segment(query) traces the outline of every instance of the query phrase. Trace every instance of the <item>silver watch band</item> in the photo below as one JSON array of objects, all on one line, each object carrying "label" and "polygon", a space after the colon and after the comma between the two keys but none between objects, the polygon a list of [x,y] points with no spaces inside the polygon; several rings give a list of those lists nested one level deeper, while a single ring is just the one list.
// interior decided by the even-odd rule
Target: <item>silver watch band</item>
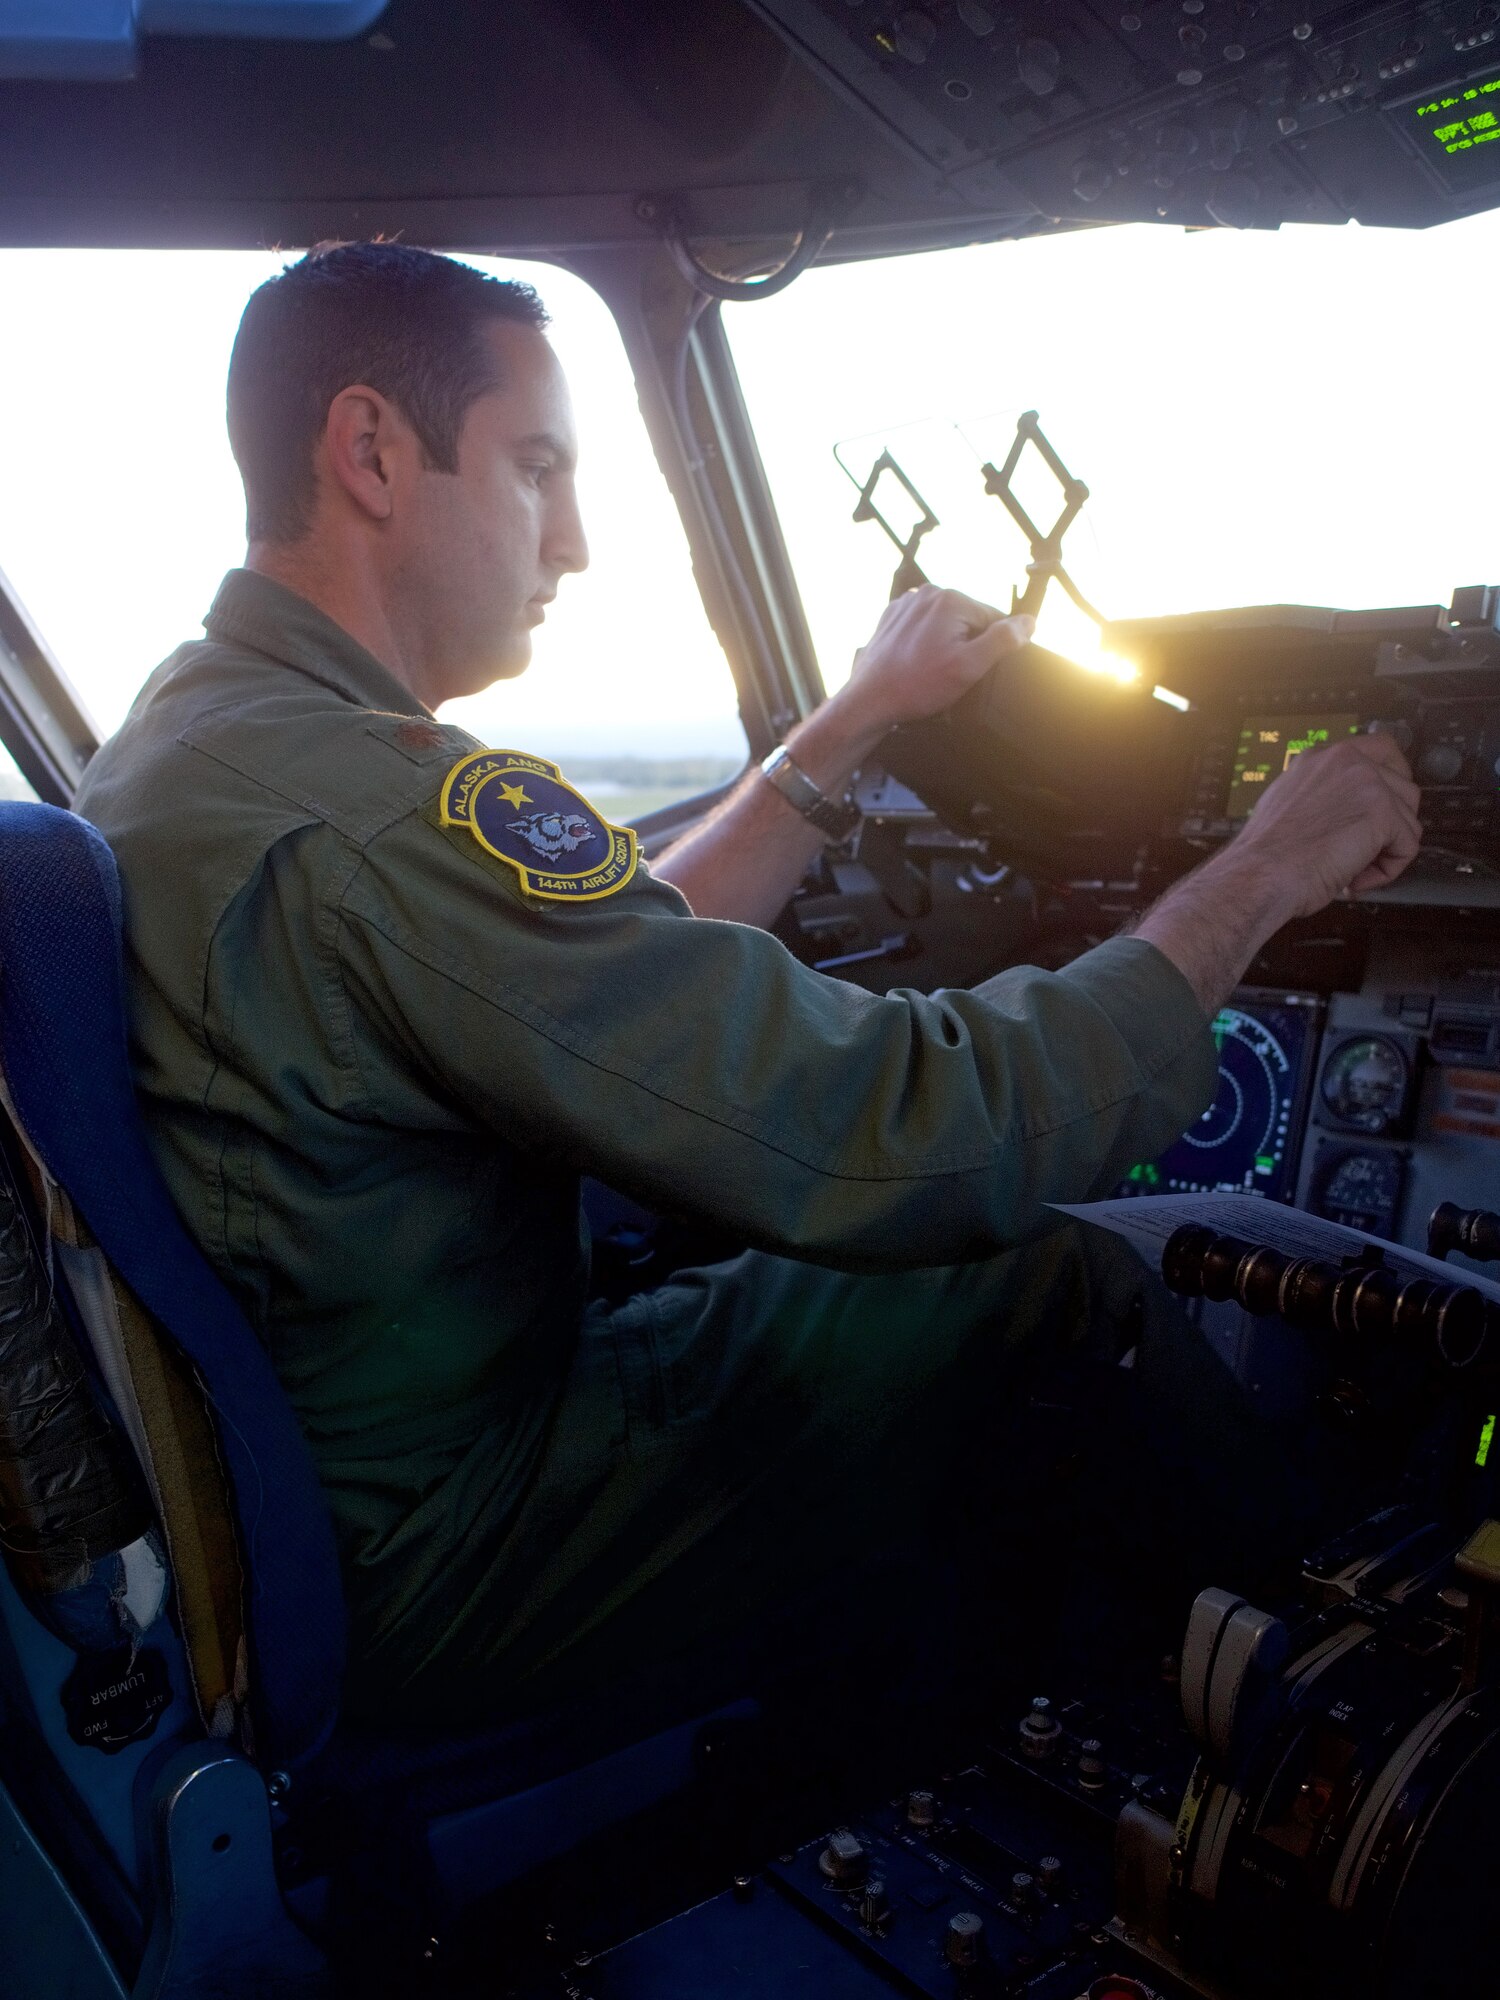
[{"label": "silver watch band", "polygon": [[829,798],[797,764],[784,746],[779,746],[762,762],[761,771],[769,782],[777,788],[792,806],[830,839],[845,839],[854,829],[861,819],[858,809],[847,801],[841,803]]}]

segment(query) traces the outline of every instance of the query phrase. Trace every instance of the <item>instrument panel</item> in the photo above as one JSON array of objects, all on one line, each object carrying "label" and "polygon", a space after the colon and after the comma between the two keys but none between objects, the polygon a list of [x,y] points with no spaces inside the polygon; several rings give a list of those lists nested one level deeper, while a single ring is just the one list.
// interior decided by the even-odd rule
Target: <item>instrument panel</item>
[{"label": "instrument panel", "polygon": [[1319,714],[1250,716],[1239,727],[1224,808],[1224,819],[1235,824],[1246,820],[1269,783],[1284,772],[1299,754],[1360,732],[1357,713]]},{"label": "instrument panel", "polygon": [[1447,702],[1414,702],[1392,715],[1392,704],[1352,689],[1331,691],[1331,705],[1313,710],[1267,703],[1262,709],[1211,723],[1193,762],[1190,806],[1177,824],[1186,838],[1229,838],[1247,819],[1267,786],[1303,752],[1363,733],[1389,732],[1403,749],[1424,791],[1423,814],[1429,845],[1452,851],[1487,853],[1495,848],[1500,828],[1500,702],[1482,699]]},{"label": "instrument panel", "polygon": [[1258,607],[1159,620],[1123,621],[1104,628],[1110,650],[1137,664],[1145,684],[1182,705],[1182,789],[1164,830],[1199,845],[1229,839],[1244,824],[1265,790],[1299,755],[1363,733],[1388,733],[1399,744],[1423,790],[1424,860],[1403,895],[1426,875],[1493,875],[1500,867],[1500,591],[1476,585],[1455,591],[1451,605],[1353,612],[1290,606]]},{"label": "instrument panel", "polygon": [[[1378,963],[1358,994],[1281,993],[1242,988],[1214,1020],[1220,1078],[1214,1102],[1192,1128],[1156,1160],[1137,1164],[1116,1191],[1121,1196],[1200,1192],[1242,1192],[1297,1205],[1350,1227],[1422,1248],[1429,1212],[1449,1187],[1477,1206],[1493,1199],[1500,1177],[1500,1052],[1492,1046],[1480,1065],[1447,1056],[1437,1036],[1448,1022],[1446,996],[1395,990],[1384,983],[1391,965]],[[1390,957],[1407,983],[1442,982],[1442,955],[1407,943]],[[1488,981],[1489,1029],[1464,1016],[1464,1024],[1490,1036],[1500,1029],[1500,979]],[[1397,1024],[1403,1005],[1410,1016],[1426,1005],[1430,1026],[1425,1034]]]},{"label": "instrument panel", "polygon": [[1403,9],[1340,7],[1331,0],[1237,0],[1233,6],[1084,5],[1029,10],[987,0],[751,0],[756,10],[905,152],[974,206],[1027,199],[1047,215],[1090,221],[1135,221],[1247,227],[1346,219],[1397,227],[1482,205],[1500,182],[1496,17],[1490,5],[1413,0]]},{"label": "instrument panel", "polygon": [[[1448,605],[1345,611],[1303,606],[1252,607],[1105,626],[1108,651],[1138,668],[1133,689],[1097,678],[1033,645],[979,685],[948,718],[893,733],[855,791],[866,818],[855,853],[832,868],[840,892],[796,905],[805,956],[873,986],[969,984],[999,963],[1059,964],[1123,927],[1175,879],[1246,824],[1269,785],[1296,760],[1367,732],[1390,734],[1422,785],[1423,852],[1390,888],[1340,902],[1274,940],[1215,1024],[1220,1073],[1214,1104],[1162,1157],[1133,1166],[1120,1194],[1238,1191],[1303,1206],[1348,1225],[1422,1247],[1429,1211],[1444,1198],[1484,1208],[1500,1182],[1500,586],[1457,589]],[[859,879],[871,913],[856,919],[850,886]]]},{"label": "instrument panel", "polygon": [[1364,734],[1389,734],[1422,785],[1423,853],[1397,884],[1373,893],[1377,899],[1450,906],[1462,899],[1500,908],[1500,586],[1471,586],[1455,591],[1451,604],[1350,612],[1299,606],[1266,606],[1103,625],[1107,653],[1135,668],[1134,680],[1106,678],[1033,644],[987,676],[946,714],[892,731],[860,778],[855,797],[872,822],[889,824],[927,808],[962,840],[982,845],[987,870],[1003,864],[1075,885],[1151,881],[1158,889],[1241,829],[1270,784],[1299,757]]},{"label": "instrument panel", "polygon": [[1124,1195],[1240,1191],[1286,1200],[1293,1190],[1322,1004],[1312,995],[1266,996],[1243,994],[1218,1013],[1212,1028],[1219,1058],[1218,1088],[1213,1102],[1194,1125],[1159,1160],[1134,1167],[1119,1191]]}]

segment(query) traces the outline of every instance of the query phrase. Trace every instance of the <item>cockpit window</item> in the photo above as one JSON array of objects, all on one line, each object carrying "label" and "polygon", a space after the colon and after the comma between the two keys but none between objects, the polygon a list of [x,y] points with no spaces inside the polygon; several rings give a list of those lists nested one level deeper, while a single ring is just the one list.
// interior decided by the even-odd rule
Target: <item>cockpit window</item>
[{"label": "cockpit window", "polygon": [[[0,480],[0,564],[104,733],[116,727],[146,676],[182,640],[194,638],[223,571],[242,559],[243,500],[224,430],[224,383],[231,342],[247,295],[286,260],[258,252],[0,251],[0,379],[5,387],[6,441]],[[481,267],[534,282],[554,316],[551,332],[572,386],[582,445],[578,485],[593,558],[587,574],[564,579],[525,677],[449,707],[447,714],[487,742],[554,757],[614,820],[634,817],[732,776],[747,755],[730,674],[697,594],[681,524],[649,445],[622,341],[606,306],[582,280],[555,267],[476,258]]]},{"label": "cockpit window", "polygon": [[[921,561],[932,579],[1008,607],[1029,551],[1000,503],[984,493],[983,464],[1002,465],[1020,414],[1030,408],[1089,498],[1065,540],[1064,561],[1083,594],[1105,617],[1124,618],[1253,603],[1299,602],[1347,607],[1448,602],[1454,586],[1500,576],[1500,438],[1493,409],[1493,327],[1472,286],[1500,254],[1500,211],[1423,232],[1291,227],[1273,233],[1113,228],[813,271],[774,299],[725,308],[726,324],[829,687],[842,682],[889,589],[898,553],[874,524],[852,524],[858,482],[887,449],[941,523],[922,540]],[[1043,608],[1041,639],[1081,660],[1099,655],[1095,628],[1055,590]],[[1017,476],[1034,519],[1058,508],[1057,487],[1032,459]],[[905,533],[915,507],[886,479],[893,525]]]},{"label": "cockpit window", "polygon": [[0,744],[0,801],[11,800],[33,801],[36,796],[34,789],[23,774],[8,751]]}]

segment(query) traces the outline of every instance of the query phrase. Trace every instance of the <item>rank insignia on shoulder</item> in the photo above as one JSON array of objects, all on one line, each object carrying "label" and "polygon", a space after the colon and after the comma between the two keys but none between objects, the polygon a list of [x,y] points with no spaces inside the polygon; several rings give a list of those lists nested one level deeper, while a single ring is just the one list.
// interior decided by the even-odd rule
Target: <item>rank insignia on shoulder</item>
[{"label": "rank insignia on shoulder", "polygon": [[439,800],[441,824],[448,827],[467,827],[484,851],[513,868],[527,894],[557,901],[597,900],[623,889],[635,872],[638,858],[637,839],[632,829],[614,826],[562,777],[558,766],[529,754],[506,750],[472,752],[449,770]]}]

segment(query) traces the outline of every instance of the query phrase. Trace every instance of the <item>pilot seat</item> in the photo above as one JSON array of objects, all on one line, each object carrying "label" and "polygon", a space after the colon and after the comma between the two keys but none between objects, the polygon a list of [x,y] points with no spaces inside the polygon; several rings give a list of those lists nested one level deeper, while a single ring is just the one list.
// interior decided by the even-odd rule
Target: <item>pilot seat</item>
[{"label": "pilot seat", "polygon": [[623,1691],[607,1708],[576,1706],[459,1734],[437,1717],[398,1735],[340,1723],[346,1620],[331,1528],[308,1450],[261,1345],[185,1231],[150,1154],[127,1066],[118,877],[107,844],[85,821],[48,805],[0,803],[0,1525],[8,1560],[0,1568],[0,1957],[7,2000],[164,2000],[191,1992],[230,1996],[344,1991],[340,1970],[362,1944],[403,1981],[480,1900],[699,1783],[727,1734],[755,1727],[756,1704],[704,1673]]}]

